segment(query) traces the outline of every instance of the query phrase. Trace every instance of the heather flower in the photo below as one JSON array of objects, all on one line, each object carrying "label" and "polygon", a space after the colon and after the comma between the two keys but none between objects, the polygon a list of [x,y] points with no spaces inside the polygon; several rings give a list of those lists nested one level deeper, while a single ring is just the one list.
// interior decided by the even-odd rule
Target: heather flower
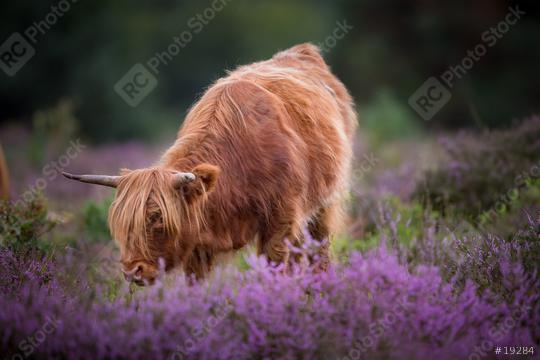
[{"label": "heather flower", "polygon": [[[502,320],[509,319],[515,324],[503,332],[501,344],[519,340],[519,344],[533,346],[539,329],[531,316],[538,301],[524,285],[515,289],[515,299],[508,304],[487,292],[481,294],[474,282],[468,281],[459,289],[443,278],[436,266],[419,266],[412,270],[400,261],[394,252],[381,247],[365,254],[353,253],[347,264],[338,265],[326,272],[294,272],[288,275],[268,264],[264,258],[249,257],[250,269],[244,273],[232,268],[220,268],[209,281],[190,285],[182,276],[166,277],[154,287],[132,294],[125,288],[122,295],[111,301],[101,298],[98,289],[93,301],[84,301],[84,294],[76,298],[62,296],[60,291],[52,292],[45,287],[35,287],[32,282],[25,283],[17,298],[5,297],[0,298],[0,326],[5,330],[1,345],[3,349],[13,351],[21,340],[33,334],[47,318],[57,319],[58,327],[35,352],[41,356],[59,355],[72,358],[137,358],[248,359],[252,358],[315,359],[352,357],[359,353],[365,358],[423,358],[427,356],[447,359],[467,357],[476,345],[492,339],[491,329],[501,325]],[[524,275],[511,269],[502,272],[503,280],[513,282],[513,277]]]},{"label": "heather flower", "polygon": [[535,116],[525,120],[510,130],[486,131],[480,134],[474,134],[462,132],[452,137],[443,137],[440,143],[446,151],[446,160],[440,163],[437,169],[433,169],[425,173],[424,181],[418,184],[415,193],[415,197],[423,200],[436,209],[465,215],[474,219],[484,211],[496,206],[501,202],[509,204],[504,198],[505,194],[515,188],[519,189],[525,185],[524,179],[538,177],[533,169],[540,167],[540,154],[538,144],[540,136],[540,117]]}]

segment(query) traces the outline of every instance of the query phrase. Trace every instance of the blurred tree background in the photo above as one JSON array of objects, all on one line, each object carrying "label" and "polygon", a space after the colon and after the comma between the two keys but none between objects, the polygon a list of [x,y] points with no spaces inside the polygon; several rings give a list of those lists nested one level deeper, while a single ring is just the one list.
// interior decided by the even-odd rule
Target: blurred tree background
[{"label": "blurred tree background", "polygon": [[[421,129],[455,128],[464,126],[502,127],[519,118],[538,112],[540,45],[539,5],[537,1],[512,2],[499,0],[460,1],[450,2],[381,0],[375,1],[229,0],[222,11],[217,13],[168,64],[159,66],[158,86],[138,107],[129,107],[112,88],[135,63],[143,63],[172,43],[174,37],[190,29],[189,20],[209,7],[213,1],[183,1],[159,0],[150,2],[132,1],[79,0],[43,34],[38,34],[34,45],[36,55],[12,78],[0,72],[0,121],[35,122],[36,112],[67,102],[73,107],[79,132],[91,142],[107,142],[134,138],[153,140],[176,131],[186,111],[208,85],[238,65],[268,58],[277,51],[302,42],[324,43],[341,21],[353,27],[329,48],[324,57],[351,91],[359,107],[361,121],[370,127],[397,137]],[[438,76],[451,66],[459,64],[469,50],[481,42],[481,34],[505,18],[509,6],[517,6],[526,13],[453,87],[451,101],[429,122],[423,121],[408,105],[408,98],[429,76]],[[42,20],[59,1],[28,0],[1,3],[0,37],[5,40],[14,32],[22,33],[35,22]]]}]

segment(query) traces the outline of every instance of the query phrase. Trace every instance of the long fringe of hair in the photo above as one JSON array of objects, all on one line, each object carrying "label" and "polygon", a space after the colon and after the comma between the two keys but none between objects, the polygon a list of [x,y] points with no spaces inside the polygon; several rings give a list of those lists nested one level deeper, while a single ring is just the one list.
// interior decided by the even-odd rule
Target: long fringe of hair
[{"label": "long fringe of hair", "polygon": [[[161,168],[150,168],[131,171],[127,171],[120,182],[117,195],[109,210],[109,225],[113,237],[119,243],[122,252],[135,249],[146,259],[152,259],[150,245],[147,240],[147,236],[149,213],[159,212],[162,217],[164,230],[167,235],[178,240],[179,236],[186,227],[193,231],[198,232],[204,224],[201,204],[206,200],[206,194],[202,195],[202,200],[189,205],[180,192],[172,186],[171,172]],[[157,208],[148,209],[149,203],[156,204]]]}]

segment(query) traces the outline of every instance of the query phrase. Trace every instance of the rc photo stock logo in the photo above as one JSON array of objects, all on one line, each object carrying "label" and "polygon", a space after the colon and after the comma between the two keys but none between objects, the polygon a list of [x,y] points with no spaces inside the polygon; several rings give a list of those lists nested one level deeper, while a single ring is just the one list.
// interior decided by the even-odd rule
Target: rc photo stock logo
[{"label": "rc photo stock logo", "polygon": [[63,17],[71,8],[72,3],[74,3],[78,0],[60,0],[59,2],[51,6],[50,10],[41,20],[36,21],[23,32],[25,36],[18,32],[11,34],[0,46],[0,69],[9,76],[12,77],[35,55],[35,49],[34,47],[38,40],[38,35],[43,35],[55,25],[61,17]]},{"label": "rc photo stock logo", "polygon": [[408,99],[409,104],[424,120],[428,121],[444,107],[450,100],[452,96],[451,93],[456,81],[462,79],[481,59],[487,53],[488,49],[496,45],[526,13],[517,6],[509,7],[504,19],[481,34],[481,41],[471,49],[467,50],[467,54],[461,60],[458,64],[451,66],[438,77],[433,76],[427,79]]},{"label": "rc photo stock logo", "polygon": [[158,82],[155,76],[141,63],[137,63],[115,84],[114,89],[122,98],[126,103],[133,107],[135,107],[157,86]]},{"label": "rc photo stock logo", "polygon": [[16,32],[11,35],[0,47],[0,67],[8,76],[13,77],[35,54],[35,49],[20,33]]}]

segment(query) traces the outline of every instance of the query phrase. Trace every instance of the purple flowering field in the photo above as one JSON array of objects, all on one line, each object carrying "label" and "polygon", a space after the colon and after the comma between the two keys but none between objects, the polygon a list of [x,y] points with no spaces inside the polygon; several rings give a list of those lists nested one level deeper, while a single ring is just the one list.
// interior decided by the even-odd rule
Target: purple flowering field
[{"label": "purple flowering field", "polygon": [[[64,146],[58,148],[43,142],[34,134],[16,126],[3,129],[1,139],[11,171],[11,201],[0,204],[0,352],[5,359],[43,358],[90,359],[529,359],[540,357],[540,117],[523,119],[508,130],[455,132],[375,143],[365,134],[357,138],[346,229],[332,239],[332,264],[327,272],[316,272],[301,264],[287,275],[248,249],[223,260],[207,280],[197,281],[178,273],[163,274],[154,286],[142,288],[127,284],[120,275],[117,250],[105,222],[113,191],[65,181],[47,170],[53,160],[59,162],[73,140],[55,140]],[[152,165],[164,147],[137,142],[121,142],[99,145],[83,143],[61,166],[72,172],[112,173],[123,167],[134,168]],[[309,239],[304,247],[291,249],[310,256],[317,244]]]}]

